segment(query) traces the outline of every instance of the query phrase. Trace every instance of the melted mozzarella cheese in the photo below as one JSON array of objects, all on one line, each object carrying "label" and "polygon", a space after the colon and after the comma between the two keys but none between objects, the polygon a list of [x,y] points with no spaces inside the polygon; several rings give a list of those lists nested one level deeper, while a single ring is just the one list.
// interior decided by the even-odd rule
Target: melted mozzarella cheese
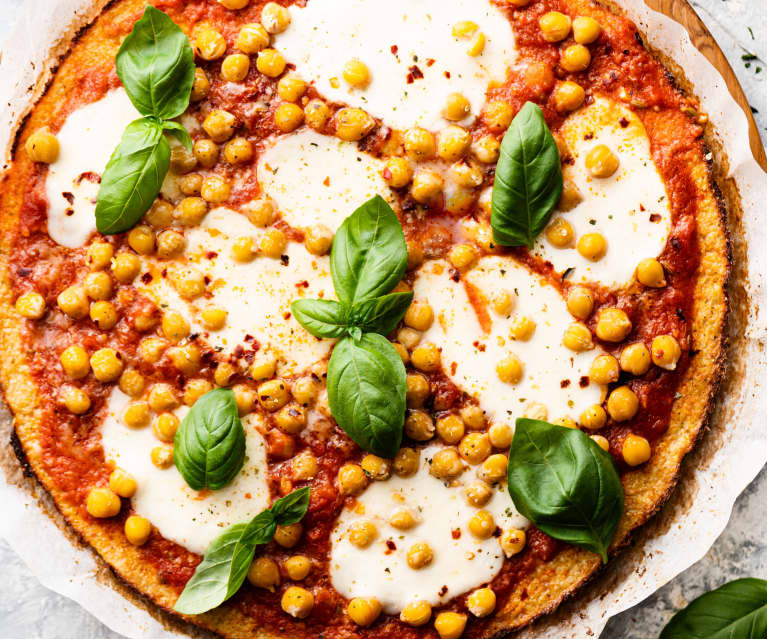
[{"label": "melted mozzarella cheese", "polygon": [[383,162],[359,150],[356,144],[319,134],[307,127],[294,133],[275,138],[260,156],[257,173],[259,182],[264,192],[274,200],[284,219],[293,227],[300,228],[321,223],[335,231],[347,216],[377,193],[392,202],[392,195],[382,176]]},{"label": "melted mozzarella cheese", "polygon": [[[286,374],[304,370],[327,355],[333,342],[312,337],[290,314],[290,303],[300,297],[334,299],[334,290],[329,270],[329,258],[313,256],[299,243],[289,242],[285,251],[286,261],[260,256],[248,263],[236,262],[232,256],[232,246],[237,237],[248,236],[258,240],[260,233],[243,215],[233,210],[221,207],[209,212],[202,224],[187,233],[188,245],[186,255],[188,262],[208,276],[210,297],[186,303],[174,292],[167,278],[162,276],[162,270],[173,271],[163,262],[153,262],[149,269],[154,279],[142,290],[150,294],[161,307],[177,310],[187,317],[193,332],[201,332],[210,344],[231,353],[238,345],[248,346],[253,344],[247,335],[280,358],[280,372]],[[208,331],[199,325],[199,312],[207,306],[221,307],[229,312],[225,327],[218,331]]]},{"label": "melted mozzarella cheese", "polygon": [[[604,98],[598,98],[594,103],[572,115],[564,122],[561,133],[574,159],[574,163],[563,167],[564,178],[575,184],[584,199],[574,208],[560,215],[573,226],[576,239],[586,233],[600,232],[607,240],[607,254],[595,263],[580,255],[574,247],[561,249],[550,244],[543,233],[537,240],[535,252],[552,263],[560,273],[569,267],[575,269],[569,278],[576,281],[594,281],[610,286],[620,286],[631,280],[636,266],[642,259],[659,255],[666,243],[671,225],[669,204],[664,185],[652,158],[649,139],[642,123],[634,113],[620,104]],[[592,177],[585,166],[585,157],[593,147],[604,143],[620,160],[620,167],[613,176],[603,179]]]},{"label": "melted mozzarella cheese", "polygon": [[[410,478],[393,477],[385,481],[373,482],[357,500],[355,507],[343,511],[331,536],[330,575],[334,588],[346,598],[376,596],[387,614],[398,614],[408,603],[423,599],[435,606],[492,580],[502,567],[504,556],[497,538],[477,539],[468,531],[468,522],[478,510],[466,501],[463,493],[464,483],[474,478],[476,468],[468,467],[458,481],[447,484],[429,474],[431,457],[442,448],[435,444],[422,450],[420,470]],[[505,485],[499,485],[485,509],[492,514],[496,524],[502,529],[525,528],[528,523],[515,509]],[[348,540],[349,527],[361,519],[375,523],[379,534],[371,545],[361,550]],[[407,551],[415,542],[427,542],[435,552],[432,564],[416,571],[407,565]],[[419,524],[407,531],[397,530],[388,523],[393,512],[403,507],[411,510]]]},{"label": "melted mozzarella cheese", "polygon": [[[456,282],[452,279],[448,264],[441,260],[426,263],[418,272],[414,287],[415,299],[427,301],[434,311],[435,320],[431,328],[423,334],[421,343],[432,342],[441,348],[442,368],[460,389],[476,398],[491,419],[512,424],[529,402],[539,402],[547,406],[551,420],[570,415],[576,419],[590,405],[602,402],[604,387],[591,383],[581,388],[580,377],[588,375],[591,361],[603,351],[597,348],[581,353],[570,351],[562,343],[565,330],[574,321],[558,291],[509,257],[489,256],[481,258],[477,265]],[[524,376],[518,384],[501,382],[496,371],[497,364],[512,352],[523,362]],[[528,341],[513,340],[509,334],[515,314],[528,316],[536,322],[535,332]],[[491,310],[488,301],[499,292],[506,290],[516,301],[509,317],[499,316]]]},{"label": "melted mozzarella cheese", "polygon": [[[448,94],[460,92],[471,102],[471,114],[479,114],[489,83],[505,79],[508,66],[515,58],[514,38],[509,22],[501,11],[487,0],[390,0],[383,6],[376,0],[313,0],[304,7],[291,6],[292,23],[286,31],[275,38],[275,45],[297,68],[297,73],[314,84],[319,92],[330,100],[362,108],[395,128],[404,129],[417,125],[434,128],[445,124],[440,114]],[[474,21],[487,39],[483,53],[476,57],[468,56],[469,40],[453,38],[452,29],[457,22]],[[358,58],[366,64],[371,74],[371,83],[364,89],[352,89],[342,78],[343,63],[352,58]]]},{"label": "melted mozzarella cheese", "polygon": [[[175,466],[159,470],[150,460],[151,449],[160,444],[149,426],[137,429],[126,426],[121,416],[131,399],[115,387],[108,403],[107,414],[101,426],[102,444],[106,458],[132,475],[137,481],[138,489],[132,500],[135,511],[149,520],[165,538],[172,540],[193,552],[202,554],[212,540],[230,525],[247,521],[271,504],[266,472],[266,448],[263,438],[256,428],[260,416],[252,414],[242,419],[246,435],[246,458],[242,470],[229,485],[219,490],[198,492],[189,488]],[[185,405],[175,411],[180,419],[189,411]]]}]

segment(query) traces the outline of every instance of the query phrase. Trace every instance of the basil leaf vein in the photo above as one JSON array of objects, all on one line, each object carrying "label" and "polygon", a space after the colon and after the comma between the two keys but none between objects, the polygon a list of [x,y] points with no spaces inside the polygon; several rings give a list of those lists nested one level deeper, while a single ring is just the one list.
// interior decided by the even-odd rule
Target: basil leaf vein
[{"label": "basil leaf vein", "polygon": [[130,99],[140,113],[167,120],[181,115],[188,106],[195,73],[193,50],[186,35],[165,13],[151,6],[147,6],[143,15],[135,24],[132,30],[123,42],[116,56],[116,70]]},{"label": "basil leaf vein", "polygon": [[509,457],[508,474],[508,489],[518,511],[549,536],[598,553],[606,563],[608,549],[623,511],[624,494],[621,481],[611,457],[581,431],[558,426],[537,420],[521,418],[517,420]]},{"label": "basil leaf vein", "polygon": [[337,343],[329,361],[327,383],[328,396],[331,412],[341,428],[362,448],[383,457],[395,457],[401,443],[405,412],[406,374],[401,358],[390,342],[383,336],[373,333],[365,333],[359,339],[345,338]]},{"label": "basil leaf vein", "polygon": [[375,298],[359,302],[353,306],[350,312],[351,323],[365,332],[376,333],[386,335],[392,332],[405,314],[413,299],[413,291],[392,293]]},{"label": "basil leaf vein", "polygon": [[349,305],[388,293],[398,284],[404,274],[407,263],[407,248],[402,227],[394,211],[382,197],[376,195],[347,217],[335,235],[331,253],[331,271],[337,297],[343,303]]},{"label": "basil leaf vein", "polygon": [[515,117],[503,139],[496,168],[491,207],[491,224],[496,243],[507,246],[533,246],[536,237],[545,227],[562,193],[563,181],[559,153],[554,139],[545,122],[541,108],[528,101]]},{"label": "basil leaf vein", "polygon": [[753,578],[743,578],[728,583],[695,599],[685,608],[677,612],[661,633],[660,639],[762,639],[767,636],[767,581]]},{"label": "basil leaf vein", "polygon": [[295,318],[308,332],[317,337],[324,338],[338,338],[346,334],[349,323],[347,307],[336,301],[315,299],[300,299],[292,302],[291,310]]},{"label": "basil leaf vein", "polygon": [[95,215],[99,232],[107,234],[119,233],[131,229],[149,208],[159,193],[170,163],[170,147],[163,134],[162,126],[156,119],[142,118],[131,123],[125,130],[118,146],[113,153],[102,175]]},{"label": "basil leaf vein", "polygon": [[204,394],[195,403],[182,422],[175,436],[174,445],[174,462],[185,481],[193,490],[202,490],[206,488],[217,490],[229,484],[240,471],[244,462],[246,447],[244,430],[239,417],[233,392],[229,389],[219,388]]}]

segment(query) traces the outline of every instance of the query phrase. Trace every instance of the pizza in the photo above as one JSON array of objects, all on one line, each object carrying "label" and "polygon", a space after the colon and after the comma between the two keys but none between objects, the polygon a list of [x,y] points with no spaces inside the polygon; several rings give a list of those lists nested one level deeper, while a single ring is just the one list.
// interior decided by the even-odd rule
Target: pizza
[{"label": "pizza", "polygon": [[549,612],[591,578],[662,505],[704,426],[723,369],[729,261],[724,202],[711,174],[717,159],[707,143],[708,119],[678,73],[660,61],[619,8],[585,0],[312,0],[276,3],[259,0],[114,0],[73,41],[17,132],[0,194],[2,258],[2,382],[22,456],[74,530],[130,585],[161,608],[226,637],[473,638],[501,636]]}]

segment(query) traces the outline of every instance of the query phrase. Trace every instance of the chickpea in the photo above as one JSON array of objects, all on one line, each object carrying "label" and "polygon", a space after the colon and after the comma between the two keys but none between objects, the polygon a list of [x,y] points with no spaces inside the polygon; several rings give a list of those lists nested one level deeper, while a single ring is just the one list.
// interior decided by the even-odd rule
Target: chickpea
[{"label": "chickpea", "polygon": [[452,93],[447,96],[445,106],[442,114],[445,119],[456,122],[460,121],[468,117],[471,112],[471,106],[469,100],[463,95],[459,93]]},{"label": "chickpea", "polygon": [[390,517],[389,524],[397,530],[409,530],[416,526],[418,523],[413,514],[408,508],[397,508]]},{"label": "chickpea", "polygon": [[108,483],[109,489],[119,496],[126,498],[130,498],[134,496],[137,490],[138,486],[135,478],[125,471],[121,469],[117,468],[110,475]]},{"label": "chickpea", "polygon": [[88,315],[89,307],[86,291],[82,286],[73,285],[63,290],[57,298],[57,302],[59,309],[72,319],[81,319]]},{"label": "chickpea", "polygon": [[367,477],[377,481],[385,480],[389,478],[391,473],[391,466],[390,461],[373,454],[366,454],[361,461],[361,466]]},{"label": "chickpea", "polygon": [[[201,138],[194,142],[193,148],[193,152],[198,162],[205,168],[212,168],[217,163],[219,156],[219,147],[212,139],[206,138]],[[197,175],[186,177],[194,179],[195,184],[184,184],[183,192],[188,195],[194,194],[198,194],[202,187],[202,176]]]},{"label": "chickpea", "polygon": [[97,380],[105,383],[117,380],[120,376],[123,370],[123,363],[121,357],[117,352],[110,348],[101,348],[94,352],[90,359],[90,363],[94,376]]},{"label": "chickpea", "polygon": [[341,493],[345,495],[356,495],[366,488],[368,481],[366,474],[360,466],[355,464],[346,464],[339,469],[337,479]]},{"label": "chickpea", "polygon": [[226,40],[219,32],[212,28],[206,26],[198,30],[195,41],[195,48],[197,55],[203,59],[208,61],[217,59],[224,55],[226,48]]},{"label": "chickpea", "polygon": [[620,360],[620,366],[622,370],[634,375],[642,375],[649,370],[651,362],[651,356],[649,351],[643,343],[639,342],[629,345],[621,351]]},{"label": "chickpea", "polygon": [[261,383],[258,387],[258,400],[262,407],[269,411],[273,412],[283,407],[289,401],[290,393],[286,381],[279,379],[274,379]]},{"label": "chickpea", "polygon": [[183,198],[174,212],[174,216],[179,223],[184,226],[196,226],[200,224],[207,213],[208,209],[207,202],[201,198],[197,197],[187,197]]},{"label": "chickpea", "polygon": [[458,453],[455,448],[449,447],[441,450],[434,455],[429,470],[430,474],[439,479],[444,480],[451,480],[457,478],[464,470],[464,466]]},{"label": "chickpea", "polygon": [[560,12],[554,11],[543,14],[539,20],[539,25],[543,38],[548,42],[558,42],[565,39],[569,35],[571,28],[571,21],[570,17]]},{"label": "chickpea", "polygon": [[192,406],[200,397],[213,389],[213,385],[206,379],[199,378],[189,380],[184,388],[183,403],[188,406]]},{"label": "chickpea", "polygon": [[289,74],[284,76],[279,80],[277,89],[279,97],[286,102],[297,102],[304,94],[307,88],[307,84],[305,81],[295,74]]},{"label": "chickpea", "polygon": [[506,456],[502,454],[494,454],[487,457],[482,464],[479,474],[482,479],[491,484],[497,483],[506,478],[507,472],[508,460]]},{"label": "chickpea", "polygon": [[436,432],[445,442],[451,444],[458,443],[464,435],[465,429],[463,420],[458,415],[448,415],[438,419],[436,425]]},{"label": "chickpea", "polygon": [[575,317],[584,320],[591,314],[594,304],[594,298],[592,293],[588,288],[582,287],[573,287],[568,291],[566,301],[568,311]]},{"label": "chickpea", "polygon": [[488,128],[495,133],[502,133],[509,127],[513,118],[513,112],[511,106],[505,102],[497,101],[493,101],[488,104],[485,110],[483,117]]},{"label": "chickpea", "polygon": [[235,137],[225,144],[224,151],[224,156],[227,162],[234,165],[246,163],[250,161],[253,157],[253,147],[250,141],[243,137]]},{"label": "chickpea", "polygon": [[477,589],[470,594],[467,600],[467,608],[475,617],[485,617],[489,615],[495,610],[496,604],[496,595],[492,589],[486,587]]},{"label": "chickpea", "polygon": [[319,468],[317,460],[311,450],[307,449],[298,454],[292,461],[292,475],[294,480],[302,481],[311,479],[317,475]]},{"label": "chickpea", "polygon": [[572,26],[574,39],[576,43],[583,45],[592,43],[598,39],[601,34],[602,29],[598,22],[591,17],[583,16],[578,16],[573,21]]},{"label": "chickpea", "polygon": [[153,411],[159,413],[165,411],[169,411],[173,410],[179,406],[179,402],[173,389],[168,383],[155,383],[151,388],[149,393],[148,402]]},{"label": "chickpea", "polygon": [[460,21],[453,26],[452,31],[452,37],[464,39],[468,38],[475,34],[479,27],[474,21]]},{"label": "chickpea", "polygon": [[408,625],[417,627],[425,625],[430,620],[432,613],[431,605],[425,601],[420,600],[407,604],[400,613],[400,620]]},{"label": "chickpea", "polygon": [[284,32],[291,23],[291,17],[289,11],[284,7],[274,2],[269,2],[262,8],[261,19],[262,23],[267,32],[271,34],[278,34]]},{"label": "chickpea", "polygon": [[353,88],[363,89],[367,87],[371,81],[369,69],[365,63],[356,58],[352,58],[344,64],[342,75],[345,81]]},{"label": "chickpea", "polygon": [[342,140],[347,141],[357,141],[363,138],[372,130],[375,125],[375,120],[363,110],[355,108],[342,108],[337,112],[335,117],[336,123],[336,136]]},{"label": "chickpea", "polygon": [[319,392],[319,383],[312,376],[308,376],[297,379],[293,384],[292,391],[294,399],[302,406],[309,406],[314,403]]},{"label": "chickpea", "polygon": [[422,264],[424,260],[424,254],[423,247],[420,242],[413,240],[409,240],[406,242],[408,255],[407,268],[408,271],[412,271]]},{"label": "chickpea", "polygon": [[143,340],[139,343],[139,353],[142,360],[148,363],[157,363],[161,358],[168,345],[166,340],[154,337],[150,337]]},{"label": "chickpea", "polygon": [[393,188],[403,188],[409,184],[413,177],[413,170],[407,159],[402,157],[392,157],[386,163],[383,172],[383,176],[386,182]]},{"label": "chickpea", "polygon": [[476,200],[476,193],[473,189],[459,188],[448,188],[445,193],[444,200],[444,207],[447,212],[456,215],[461,215],[469,212]]},{"label": "chickpea", "polygon": [[590,380],[598,384],[608,384],[618,380],[620,372],[618,361],[613,355],[605,354],[597,357],[592,363],[589,374]]},{"label": "chickpea", "polygon": [[244,384],[235,384],[232,388],[238,410],[238,414],[241,416],[245,415],[253,411],[257,400],[257,394],[251,388]]},{"label": "chickpea", "polygon": [[275,49],[268,48],[260,51],[257,58],[256,65],[259,72],[271,78],[276,78],[282,74],[286,67],[287,63],[283,55]]},{"label": "chickpea", "polygon": [[[201,174],[197,173],[192,173],[190,174],[179,177],[176,182],[180,192],[184,195],[189,196],[198,196],[202,186],[203,178]],[[218,157],[218,149],[212,141],[208,140],[215,150],[216,154],[216,158],[213,162],[214,165]],[[195,149],[197,148],[197,144],[205,141],[198,141],[195,145]],[[174,219],[176,216],[176,212],[174,209],[173,214]]]},{"label": "chickpea", "polygon": [[310,591],[296,586],[290,586],[283,594],[281,600],[281,606],[284,611],[291,616],[298,619],[303,619],[309,616],[314,605],[314,596]]},{"label": "chickpea", "polygon": [[630,333],[632,329],[632,324],[627,314],[620,309],[613,307],[608,307],[602,309],[599,313],[596,328],[596,333],[599,339],[610,342],[619,342],[624,340]]},{"label": "chickpea", "polygon": [[415,162],[423,162],[434,158],[436,151],[436,143],[432,133],[422,128],[415,127],[407,130],[404,136],[404,146],[406,154]]},{"label": "chickpea", "polygon": [[223,387],[229,386],[233,377],[238,373],[234,366],[227,362],[220,362],[216,367],[214,373],[214,381],[216,385]]},{"label": "chickpea", "polygon": [[48,127],[42,127],[30,135],[25,144],[25,149],[30,160],[34,162],[50,164],[55,162],[59,158],[60,147],[59,143],[55,135],[50,131]]},{"label": "chickpea", "polygon": [[569,179],[565,179],[561,196],[556,208],[564,213],[573,209],[583,201],[583,197],[581,194],[579,189]]},{"label": "chickpea", "polygon": [[453,182],[459,186],[468,189],[472,189],[478,187],[482,184],[483,178],[482,172],[478,168],[463,161],[454,164],[450,167],[449,174]]},{"label": "chickpea", "polygon": [[258,227],[264,228],[272,224],[276,218],[273,204],[268,198],[257,198],[249,202],[243,206],[243,210],[252,224]]},{"label": "chickpea", "polygon": [[429,304],[425,302],[414,301],[410,306],[406,312],[403,319],[405,324],[417,330],[424,331],[428,330],[432,325],[434,318],[433,310]]},{"label": "chickpea", "polygon": [[[193,170],[197,164],[197,160],[193,153],[187,151],[184,147],[179,145],[172,148],[170,160],[170,167],[176,174],[186,174]],[[167,202],[164,202],[165,205],[170,206]],[[157,202],[163,202],[162,200],[158,200]]]},{"label": "chickpea", "polygon": [[84,348],[78,345],[72,345],[65,349],[60,356],[61,363],[65,373],[72,379],[81,379],[87,376],[90,371],[90,367],[88,355]]},{"label": "chickpea", "polygon": [[457,161],[467,153],[471,144],[471,135],[467,130],[457,125],[450,125],[441,130],[438,136],[437,147],[437,155],[442,159],[448,161]]},{"label": "chickpea", "polygon": [[464,491],[467,501],[470,505],[479,508],[487,504],[493,495],[493,490],[491,486],[481,479],[477,479],[467,484]]},{"label": "chickpea", "polygon": [[459,244],[453,246],[448,253],[448,261],[456,268],[460,270],[468,269],[475,264],[479,256],[477,249],[469,244]]},{"label": "chickpea", "polygon": [[[208,114],[203,121],[202,126],[205,131],[212,140],[219,143],[224,142],[231,138],[237,124],[237,119],[233,114],[227,111],[219,109],[215,109]],[[199,161],[204,165],[200,159],[200,155],[195,154]]]},{"label": "chickpea", "polygon": [[275,588],[280,585],[280,577],[278,565],[273,559],[266,557],[258,557],[250,565],[247,575],[248,581],[254,586],[274,592]]},{"label": "chickpea", "polygon": [[128,542],[135,546],[142,546],[147,542],[151,534],[151,524],[146,518],[136,515],[131,515],[126,520],[124,526],[124,533]]},{"label": "chickpea", "polygon": [[184,250],[186,246],[186,240],[182,234],[174,230],[166,230],[157,235],[157,256],[163,259],[168,259],[179,256]]},{"label": "chickpea", "polygon": [[198,102],[205,98],[209,94],[210,88],[210,82],[204,70],[199,67],[195,67],[194,79],[190,97],[192,102]]},{"label": "chickpea", "polygon": [[652,258],[648,258],[641,261],[637,267],[636,272],[636,276],[638,281],[645,286],[653,288],[658,288],[666,286],[665,276],[663,267],[658,260]]},{"label": "chickpea", "polygon": [[439,369],[441,365],[441,355],[440,350],[434,343],[427,343],[419,346],[412,351],[411,358],[413,366],[421,371],[428,372],[433,372]]},{"label": "chickpea", "polygon": [[145,387],[145,381],[143,376],[136,370],[132,368],[124,370],[118,382],[118,385],[121,391],[127,395],[134,398],[142,395]]},{"label": "chickpea", "polygon": [[414,475],[417,471],[420,465],[420,452],[416,449],[404,447],[400,449],[394,459],[393,464],[393,471],[400,477],[406,478]]},{"label": "chickpea", "polygon": [[440,639],[457,639],[463,634],[468,617],[464,614],[453,612],[440,612],[436,617],[434,624],[435,629],[439,635]]},{"label": "chickpea", "polygon": [[603,235],[599,233],[589,233],[581,236],[578,241],[577,245],[577,249],[580,254],[587,259],[596,262],[603,258],[607,250],[607,242]]},{"label": "chickpea", "polygon": [[572,245],[574,238],[574,231],[572,225],[565,219],[558,217],[553,220],[546,230],[546,237],[551,244],[557,248],[566,248]]},{"label": "chickpea", "polygon": [[652,360],[655,365],[667,370],[674,370],[681,356],[681,348],[678,341],[671,335],[661,335],[654,338],[651,345]]},{"label": "chickpea", "polygon": [[260,351],[256,356],[250,367],[249,372],[251,378],[256,381],[261,381],[273,378],[276,372],[277,358],[273,353]]},{"label": "chickpea", "polygon": [[574,111],[580,107],[584,102],[585,98],[585,91],[579,84],[570,81],[566,81],[558,84],[554,92],[555,109],[560,112],[569,112]]},{"label": "chickpea", "polygon": [[561,53],[560,64],[562,68],[571,73],[580,72],[586,70],[591,62],[591,55],[587,47],[581,44],[575,44],[568,47]]},{"label": "chickpea", "polygon": [[184,268],[181,268],[172,273],[171,280],[176,290],[181,297],[187,300],[191,300],[200,296],[204,293],[206,288],[205,275],[192,265]]},{"label": "chickpea", "polygon": [[[104,269],[110,265],[114,254],[114,250],[111,244],[104,242],[95,242],[88,247],[87,256],[87,260],[90,267],[94,270]],[[158,200],[152,208],[154,208],[162,200]]]},{"label": "chickpea", "polygon": [[524,374],[524,366],[520,359],[515,354],[510,353],[496,365],[496,372],[500,380],[509,384],[516,384],[520,382]]},{"label": "chickpea", "polygon": [[170,310],[163,315],[161,322],[161,328],[164,336],[172,342],[179,342],[190,334],[190,326],[186,319],[178,311]]},{"label": "chickpea", "polygon": [[513,435],[511,428],[507,424],[499,423],[493,423],[488,430],[488,436],[493,447],[499,449],[504,449],[510,446]]},{"label": "chickpea", "polygon": [[582,322],[574,322],[566,329],[563,339],[563,345],[570,350],[577,352],[581,352],[589,350],[594,347],[590,330]]},{"label": "chickpea", "polygon": [[310,559],[303,555],[295,555],[285,560],[285,567],[289,577],[291,580],[298,581],[302,580],[307,577],[312,567],[312,563]]},{"label": "chickpea", "polygon": [[512,340],[519,341],[529,341],[535,333],[536,327],[535,321],[527,315],[515,315],[510,324],[509,334]]},{"label": "chickpea", "polygon": [[581,425],[590,430],[597,430],[601,428],[606,424],[607,418],[606,412],[602,406],[596,403],[584,411],[580,418]]},{"label": "chickpea", "polygon": [[622,447],[622,455],[625,462],[632,467],[640,465],[648,461],[651,456],[651,448],[647,439],[643,437],[631,434],[625,438]]},{"label": "chickpea", "polygon": [[427,441],[434,436],[435,428],[433,420],[425,411],[419,410],[410,410],[405,420],[404,429],[406,435],[411,439],[415,441]]},{"label": "chickpea", "polygon": [[59,396],[60,402],[72,413],[76,415],[82,415],[90,409],[91,405],[91,401],[88,395],[82,389],[69,385],[62,387]]},{"label": "chickpea", "polygon": [[491,453],[491,446],[487,433],[473,432],[464,436],[459,445],[458,449],[461,457],[473,465],[478,464],[485,460]]},{"label": "chickpea", "polygon": [[320,131],[324,128],[331,116],[331,111],[326,103],[319,99],[311,99],[305,107],[304,114],[306,124],[311,128],[315,130]]},{"label": "chickpea", "polygon": [[524,530],[518,529],[511,529],[503,532],[503,533],[499,541],[501,548],[506,556],[510,557],[522,551],[526,544],[526,534]]},{"label": "chickpea", "polygon": [[278,229],[270,229],[262,235],[259,245],[261,252],[268,257],[279,259],[284,252],[287,244],[287,239],[283,232]]},{"label": "chickpea", "polygon": [[349,603],[347,609],[347,613],[352,620],[359,626],[364,627],[368,627],[380,616],[382,609],[381,603],[375,598],[353,598]]},{"label": "chickpea", "polygon": [[619,161],[617,157],[606,145],[600,144],[592,148],[586,156],[585,161],[586,168],[593,177],[602,178],[607,178],[613,175],[617,170],[619,166]]},{"label": "chickpea", "polygon": [[609,452],[610,445],[608,440],[604,436],[598,435],[591,435],[590,437],[600,448],[606,452]]},{"label": "chickpea", "polygon": [[607,406],[607,410],[611,418],[618,422],[627,421],[635,416],[639,407],[639,400],[635,393],[627,386],[622,386],[613,390],[608,397]]},{"label": "chickpea", "polygon": [[487,39],[483,32],[479,31],[474,34],[468,47],[466,52],[469,56],[474,57],[481,55],[484,50],[486,43]]},{"label": "chickpea", "polygon": [[236,48],[247,54],[255,54],[259,52],[270,44],[270,35],[262,25],[258,23],[251,23],[243,25],[237,36],[235,43]]},{"label": "chickpea", "polygon": [[290,102],[285,102],[278,106],[274,114],[274,119],[275,125],[281,132],[291,132],[300,126],[304,120],[304,113],[300,106]]},{"label": "chickpea", "polygon": [[537,402],[530,402],[525,407],[523,413],[523,417],[544,421],[548,420],[548,409],[544,404]]},{"label": "chickpea", "polygon": [[472,430],[480,430],[485,428],[486,421],[485,419],[484,412],[479,406],[473,405],[468,405],[460,410],[461,417],[468,428]]},{"label": "chickpea", "polygon": [[471,153],[481,162],[485,164],[493,164],[497,162],[500,150],[500,144],[497,139],[491,136],[483,136],[471,144]]},{"label": "chickpea", "polygon": [[221,75],[224,80],[235,83],[242,82],[248,74],[250,67],[250,60],[247,55],[241,53],[237,54],[231,54],[225,57],[221,65]]},{"label": "chickpea", "polygon": [[305,228],[304,241],[307,251],[312,254],[319,256],[327,254],[331,249],[333,238],[333,232],[327,226],[320,224]]},{"label": "chickpea", "polygon": [[181,346],[178,346],[168,349],[166,354],[175,368],[184,375],[188,377],[198,372],[201,365],[201,354],[198,347],[192,343]]},{"label": "chickpea", "polygon": [[278,411],[275,416],[275,422],[278,428],[289,434],[298,434],[306,427],[307,421],[306,413],[300,406],[296,405],[288,404]]},{"label": "chickpea", "polygon": [[568,416],[564,416],[554,420],[553,424],[560,426],[564,428],[577,429],[577,424],[574,419]]},{"label": "chickpea", "polygon": [[375,525],[371,522],[367,520],[361,520],[352,524],[349,529],[349,541],[356,547],[361,549],[366,548],[371,545],[378,535],[378,531]]},{"label": "chickpea", "polygon": [[288,525],[278,525],[274,535],[274,541],[279,545],[285,548],[292,548],[297,544],[303,532],[303,528],[301,522]]},{"label": "chickpea", "polygon": [[428,543],[424,542],[415,542],[408,550],[406,554],[407,562],[410,568],[416,570],[423,568],[430,564],[433,560],[434,556],[434,551]]},{"label": "chickpea", "polygon": [[119,497],[108,488],[97,487],[90,490],[87,497],[86,504],[87,513],[96,518],[108,518],[116,516],[119,512],[121,507],[121,502]]},{"label": "chickpea", "polygon": [[419,169],[414,176],[410,191],[411,196],[418,202],[422,204],[427,204],[434,200],[442,191],[443,183],[442,177],[436,172],[429,169]]},{"label": "chickpea", "polygon": [[123,414],[123,420],[128,427],[135,428],[142,428],[148,425],[151,417],[149,404],[144,401],[134,401],[129,403]]},{"label": "chickpea", "polygon": [[222,203],[228,199],[231,193],[231,186],[225,179],[217,175],[212,175],[205,178],[201,190],[201,197],[209,203],[218,204]]}]

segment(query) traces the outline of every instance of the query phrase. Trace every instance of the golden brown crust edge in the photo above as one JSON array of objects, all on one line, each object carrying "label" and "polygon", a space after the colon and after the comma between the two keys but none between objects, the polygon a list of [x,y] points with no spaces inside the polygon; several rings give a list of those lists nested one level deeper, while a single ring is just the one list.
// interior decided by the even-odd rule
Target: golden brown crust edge
[{"label": "golden brown crust edge", "polygon": [[[725,326],[728,307],[726,287],[730,267],[724,207],[708,166],[702,162],[693,168],[693,175],[705,196],[701,199],[697,218],[700,255],[700,271],[694,294],[694,312],[692,320],[695,356],[680,385],[680,398],[675,401],[668,431],[655,445],[653,458],[645,467],[624,475],[626,509],[613,545],[613,554],[628,541],[631,532],[644,523],[660,508],[674,488],[683,458],[693,447],[706,422],[724,365],[725,353]],[[122,579],[163,609],[170,610],[175,602],[176,590],[159,582],[153,564],[142,559],[119,531],[108,533],[82,515],[81,511],[63,501],[41,462],[36,438],[42,402],[26,362],[7,269],[3,267],[0,279],[0,345],[5,356],[0,363],[0,375],[6,400],[14,414],[16,432],[30,466],[65,518],[86,543],[93,547]],[[599,558],[588,552],[568,549],[535,570],[520,583],[502,610],[497,612],[486,636],[500,636],[524,626],[554,609],[600,569]],[[278,636],[258,628],[255,620],[245,616],[234,606],[225,605],[218,609],[195,618],[194,623],[234,639],[249,637],[272,639]],[[0,261],[13,250],[12,235],[19,211],[4,205],[9,195],[3,187],[0,223]]]}]

